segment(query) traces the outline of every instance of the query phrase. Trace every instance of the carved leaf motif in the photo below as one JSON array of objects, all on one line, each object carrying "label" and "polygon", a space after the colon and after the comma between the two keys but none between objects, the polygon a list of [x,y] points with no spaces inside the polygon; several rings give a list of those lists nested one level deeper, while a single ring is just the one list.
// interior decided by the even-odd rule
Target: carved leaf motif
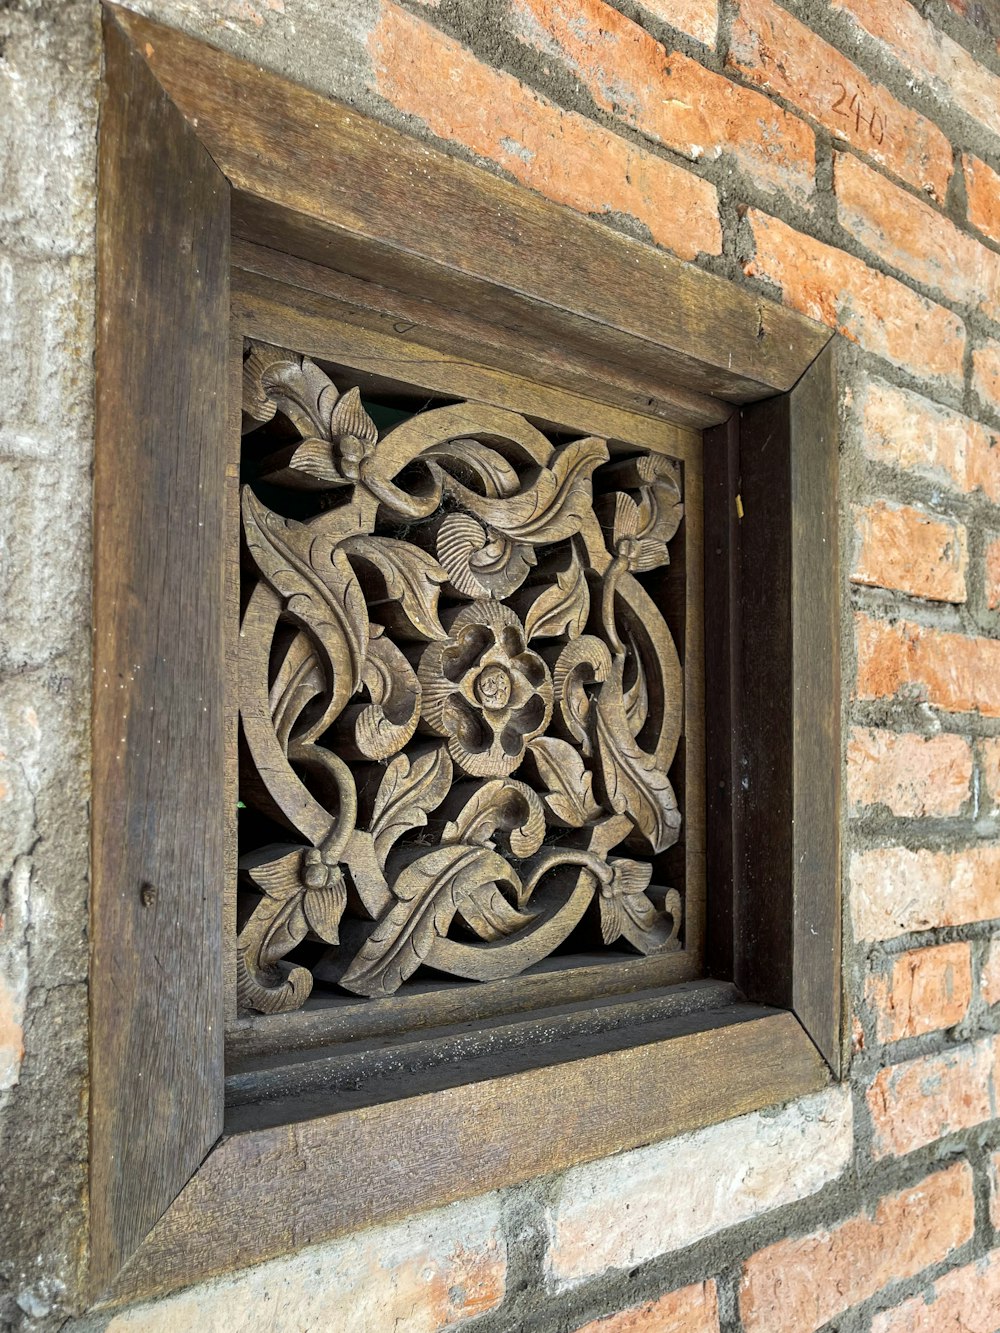
[{"label": "carved leaf motif", "polygon": [[606,644],[595,635],[583,635],[565,645],[558,658],[553,673],[553,689],[559,705],[561,719],[566,732],[579,742],[584,755],[589,757],[592,751],[590,734],[592,706],[586,685],[607,680],[612,670],[612,659]]},{"label": "carved leaf motif", "polygon": [[443,640],[449,637],[439,621],[437,610],[440,588],[448,579],[448,572],[425,551],[404,541],[373,535],[348,536],[339,547],[350,556],[364,560],[379,573],[389,598],[398,601],[414,630],[428,640]]},{"label": "carved leaf motif", "polygon": [[463,842],[490,845],[491,836],[498,830],[503,832],[513,855],[523,859],[533,855],[541,845],[545,832],[545,820],[541,803],[536,793],[524,783],[508,778],[489,780],[477,787],[456,818],[445,826],[442,836],[442,843]]},{"label": "carved leaf motif", "polygon": [[602,887],[599,901],[602,933],[605,944],[610,944],[621,936],[626,927],[626,917],[630,918],[641,931],[653,930],[657,916],[656,909],[645,893],[652,875],[652,865],[628,860],[618,859],[609,861],[613,871],[610,883]]},{"label": "carved leaf motif", "polygon": [[332,683],[332,698],[327,720],[335,718],[359,685],[368,641],[368,616],[364,598],[351,566],[340,548],[335,547],[327,559],[316,558],[326,543],[315,540],[306,525],[287,520],[267,509],[246,486],[242,496],[243,526],[249,551],[266,581],[285,599],[287,612],[309,629],[324,652]]},{"label": "carved leaf motif", "polygon": [[649,710],[649,700],[646,676],[640,655],[632,642],[631,646],[636,668],[636,675],[632,685],[624,694],[625,709],[630,732],[634,736],[638,736],[648,716]]},{"label": "carved leaf motif", "polygon": [[377,442],[378,432],[376,425],[361,403],[360,389],[353,387],[340,398],[332,412],[329,422],[329,430],[332,437],[337,438],[348,436],[373,446]]},{"label": "carved leaf motif", "polygon": [[518,473],[502,454],[477,440],[460,438],[425,450],[423,456],[436,459],[448,472],[470,473],[481,482],[485,494],[493,497],[510,495],[518,490]]},{"label": "carved leaf motif", "polygon": [[437,554],[455,591],[467,597],[476,598],[486,595],[504,599],[519,587],[536,561],[533,549],[524,543],[514,543],[502,538],[491,539],[481,524],[469,514],[453,512],[446,515],[441,522],[436,539]]},{"label": "carved leaf motif", "polygon": [[485,885],[494,890],[498,881],[514,884],[513,872],[501,856],[487,848],[459,844],[437,848],[409,864],[399,876],[393,889],[397,899],[373,930],[339,982],[346,988],[364,995],[391,994],[410,976],[427,956],[436,938],[446,934],[456,913],[466,900],[479,896]]},{"label": "carved leaf motif", "polygon": [[337,881],[327,886],[308,890],[304,897],[304,914],[312,931],[322,939],[331,944],[339,944],[339,924],[346,905],[347,894],[342,875]]},{"label": "carved leaf motif", "polygon": [[381,626],[372,626],[368,652],[363,671],[363,681],[371,696],[371,704],[350,705],[343,716],[353,729],[352,741],[359,753],[368,758],[383,759],[395,754],[410,740],[417,726],[422,691],[415,672],[406,657],[392,641],[384,636]]},{"label": "carved leaf motif", "polygon": [[256,885],[263,890],[263,895],[253,915],[261,943],[258,950],[260,962],[266,966],[282,958],[304,939],[308,931],[308,925],[303,908],[302,900],[304,889],[300,876],[302,851],[294,851],[270,863],[251,868],[247,873]]},{"label": "carved leaf motif", "polygon": [[553,822],[564,827],[580,827],[601,813],[592,791],[593,777],[585,768],[579,752],[571,745],[556,738],[540,737],[531,742],[529,747],[535,761],[539,777],[547,789],[543,798]]},{"label": "carved leaf motif", "polygon": [[338,399],[338,391],[331,381],[313,361],[296,353],[248,339],[250,353],[243,365],[243,411],[256,422],[268,422],[279,408],[304,438],[315,436],[329,439],[329,421]]},{"label": "carved leaf motif", "polygon": [[282,855],[248,869],[248,873],[263,895],[240,933],[237,943],[237,987],[239,1002],[262,1012],[287,1012],[299,1007],[310,994],[313,977],[306,968],[292,967],[286,976],[275,964],[305,937],[308,927],[302,905],[303,888],[300,877],[302,849],[295,848]]},{"label": "carved leaf motif", "polygon": [[556,583],[541,593],[530,606],[525,617],[525,633],[529,641],[534,637],[558,637],[566,635],[571,639],[580,637],[586,625],[590,607],[589,591],[585,575],[574,549],[569,567],[558,574]]},{"label": "carved leaf motif", "polygon": [[535,544],[544,544],[565,539],[576,533],[590,511],[592,502],[591,477],[594,469],[608,458],[606,442],[595,438],[585,438],[571,443],[556,451],[549,467],[542,468],[536,481],[524,490],[507,498],[481,497],[451,479],[447,487],[465,508],[511,540]]},{"label": "carved leaf motif", "polygon": [[406,754],[397,756],[387,767],[377,794],[369,827],[380,863],[384,870],[387,855],[398,838],[410,829],[426,825],[428,812],[433,811],[444,799],[450,789],[452,777],[452,763],[445,746],[438,746],[411,762]]},{"label": "carved leaf motif", "polygon": [[345,484],[346,480],[340,473],[334,459],[333,446],[329,441],[310,436],[297,445],[288,447],[266,458],[261,465],[261,475],[271,484],[290,486],[296,489],[313,490],[324,490]]},{"label": "carved leaf motif", "polygon": [[596,739],[607,803],[616,813],[625,813],[649,842],[654,852],[660,852],[677,840],[680,827],[680,815],[673,790],[666,773],[658,765],[655,756],[642,750],[630,732],[621,687],[623,658],[618,657],[610,679],[603,685],[594,710]]},{"label": "carved leaf motif", "polygon": [[[663,457],[647,455],[617,464],[603,475],[605,481],[639,488],[639,500],[624,492],[615,492],[613,503],[613,544],[632,572],[647,572],[669,561],[667,543],[675,535],[683,514],[679,474],[676,463]],[[608,504],[606,499],[599,507],[606,516]]]},{"label": "carved leaf motif", "polygon": [[511,935],[531,924],[536,918],[536,914],[520,912],[512,906],[498,887],[485,885],[473,895],[462,898],[459,908],[459,914],[469,927],[484,941],[493,942]]}]

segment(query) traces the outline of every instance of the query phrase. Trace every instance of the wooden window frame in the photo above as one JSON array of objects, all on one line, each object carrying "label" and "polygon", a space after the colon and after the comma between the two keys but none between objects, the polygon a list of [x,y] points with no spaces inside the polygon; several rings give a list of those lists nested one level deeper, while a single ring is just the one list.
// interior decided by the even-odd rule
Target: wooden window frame
[{"label": "wooden window frame", "polygon": [[[803,317],[179,33],[107,5],[100,142],[94,626],[90,1300],[148,1296],[345,1232],[692,1129],[823,1087],[841,1063],[839,569],[834,354],[829,332]],[[233,655],[231,530],[236,478],[230,444],[239,410],[231,340],[231,270],[279,252],[288,273],[326,273],[340,309],[371,337],[416,343],[446,363],[474,347],[479,363],[554,396],[569,391],[650,420],[705,431],[707,692],[709,973],[736,983],[746,1000],[570,1060],[434,1087],[416,1096],[228,1133],[224,1121],[226,991],[223,908],[235,744],[227,714],[226,663]],[[329,301],[311,279],[302,301]]]}]

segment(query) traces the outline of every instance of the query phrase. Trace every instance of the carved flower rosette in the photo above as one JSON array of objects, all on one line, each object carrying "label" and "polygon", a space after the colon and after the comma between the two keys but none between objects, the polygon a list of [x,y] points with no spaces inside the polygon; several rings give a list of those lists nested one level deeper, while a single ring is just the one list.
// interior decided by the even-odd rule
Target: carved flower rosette
[{"label": "carved flower rosette", "polygon": [[240,1004],[265,1013],[295,1009],[309,996],[316,972],[354,995],[381,996],[395,992],[422,964],[456,977],[485,980],[512,976],[548,957],[588,918],[605,943],[649,954],[680,948],[681,900],[677,890],[652,886],[653,857],[678,840],[681,820],[668,772],[679,740],[682,680],[677,651],[660,610],[636,577],[664,564],[682,514],[679,465],[666,457],[637,451],[611,459],[606,441],[588,437],[557,445],[515,412],[471,403],[428,408],[380,432],[355,388],[341,394],[321,368],[305,357],[259,343],[246,344],[243,418],[256,461],[241,497],[244,567],[239,669],[241,740],[240,793],[246,816],[283,835],[242,856],[237,972]]}]

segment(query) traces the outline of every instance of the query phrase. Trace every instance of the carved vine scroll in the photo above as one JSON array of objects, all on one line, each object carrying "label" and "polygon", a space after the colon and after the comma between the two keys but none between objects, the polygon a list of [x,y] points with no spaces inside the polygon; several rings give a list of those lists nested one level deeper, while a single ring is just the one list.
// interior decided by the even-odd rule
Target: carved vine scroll
[{"label": "carved vine scroll", "polygon": [[241,496],[245,564],[240,654],[241,798],[248,813],[284,836],[241,856],[242,925],[237,943],[238,992],[242,1006],[267,1013],[295,1009],[309,996],[319,946],[343,989],[365,997],[391,994],[423,964],[463,978],[493,979],[515,975],[562,945],[590,911],[606,945],[622,941],[645,954],[680,948],[681,894],[652,886],[652,857],[678,840],[681,818],[668,773],[680,737],[682,686],[679,658],[661,611],[636,577],[665,564],[683,512],[679,465],[664,457],[636,451],[611,459],[606,441],[589,437],[556,445],[520,415],[471,403],[432,408],[406,418],[381,435],[355,387],[342,395],[318,365],[294,352],[248,342],[244,367],[244,426],[256,461]]}]

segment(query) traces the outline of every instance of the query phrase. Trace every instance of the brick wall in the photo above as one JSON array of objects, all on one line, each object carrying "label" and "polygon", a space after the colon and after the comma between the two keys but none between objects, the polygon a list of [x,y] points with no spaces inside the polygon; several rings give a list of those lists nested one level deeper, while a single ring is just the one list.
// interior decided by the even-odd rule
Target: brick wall
[{"label": "brick wall", "polygon": [[[144,0],[136,7],[327,93],[814,317],[840,332],[845,603],[845,980],[853,1037],[850,1080],[805,1100],[263,1265],[145,1307],[73,1319],[71,1330],[474,1330],[611,1333],[997,1333],[1000,1319],[1000,623],[1000,12],[971,0],[365,0]],[[0,560],[5,627],[0,648],[0,1129],[4,1143],[0,1326],[58,1329],[72,1307],[84,1207],[89,475],[92,422],[94,136],[99,45],[92,0],[16,0],[0,7],[0,473],[6,525]]]}]

